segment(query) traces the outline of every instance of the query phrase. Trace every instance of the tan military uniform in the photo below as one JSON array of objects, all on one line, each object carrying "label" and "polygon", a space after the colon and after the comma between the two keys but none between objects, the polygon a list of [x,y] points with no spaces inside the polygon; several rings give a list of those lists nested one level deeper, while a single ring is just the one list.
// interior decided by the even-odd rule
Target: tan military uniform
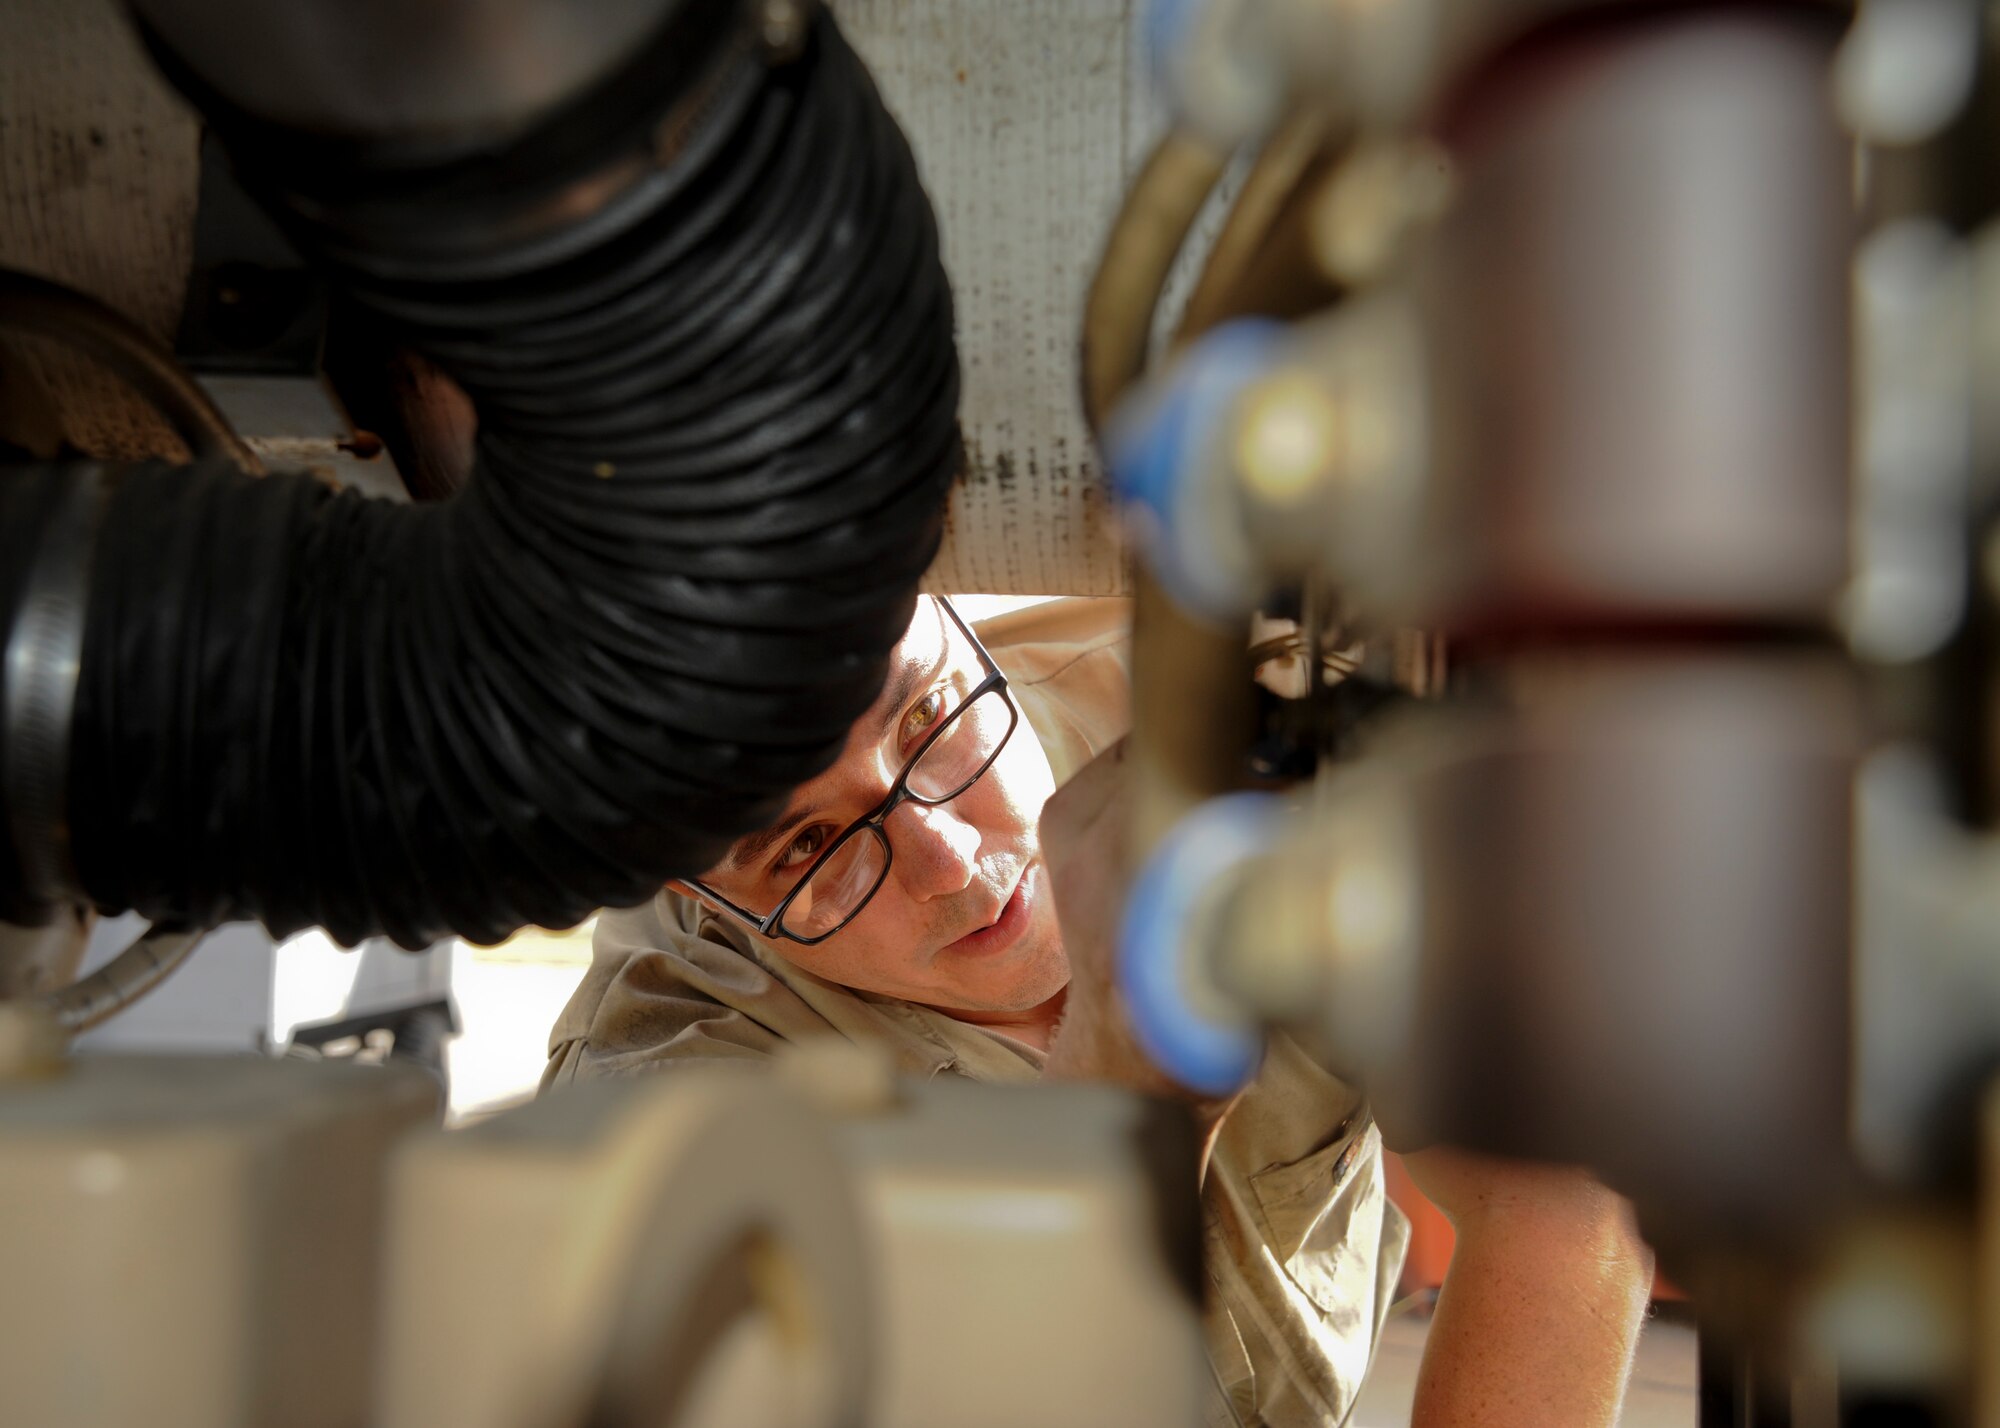
[{"label": "tan military uniform", "polygon": [[[1206,1332],[1217,1375],[1230,1400],[1211,1403],[1210,1421],[1335,1426],[1348,1417],[1390,1302],[1408,1231],[1385,1196],[1379,1136],[1359,1096],[1281,1041],[1223,1127],[1203,1190],[1210,1299]],[[1031,1081],[1040,1074],[1043,1054],[1025,1043],[914,1004],[842,988],[799,969],[741,925],[665,890],[646,906],[600,916],[592,967],[552,1032],[545,1088],[580,1078],[644,1073],[683,1059],[767,1056],[785,1042],[831,1033],[888,1047],[906,1074],[924,1078],[946,1072],[994,1082]],[[1127,606],[1116,600],[1079,600],[1034,607],[987,622],[980,631],[1061,783],[1128,726]]]}]

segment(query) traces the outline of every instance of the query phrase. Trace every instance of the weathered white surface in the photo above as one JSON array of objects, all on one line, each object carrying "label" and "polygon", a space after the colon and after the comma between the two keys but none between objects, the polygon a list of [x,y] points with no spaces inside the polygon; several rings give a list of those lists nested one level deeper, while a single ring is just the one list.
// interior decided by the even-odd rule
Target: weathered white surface
[{"label": "weathered white surface", "polygon": [[1138,0],[836,0],[836,13],[913,143],[943,231],[945,261],[955,290],[964,385],[962,416],[970,468],[953,501],[946,545],[929,576],[932,589],[1003,593],[1117,593],[1126,585],[1113,517],[1080,410],[1077,351],[1083,298],[1101,243],[1128,179],[1159,129],[1130,20]]},{"label": "weathered white surface", "polygon": [[[0,262],[72,285],[108,303],[163,340],[170,339],[179,317],[190,261],[198,176],[199,131],[195,118],[150,67],[117,0],[0,0]],[[150,410],[92,364],[39,342],[28,352],[28,364],[51,390],[71,437],[97,455],[130,457],[179,451],[178,441]]]}]

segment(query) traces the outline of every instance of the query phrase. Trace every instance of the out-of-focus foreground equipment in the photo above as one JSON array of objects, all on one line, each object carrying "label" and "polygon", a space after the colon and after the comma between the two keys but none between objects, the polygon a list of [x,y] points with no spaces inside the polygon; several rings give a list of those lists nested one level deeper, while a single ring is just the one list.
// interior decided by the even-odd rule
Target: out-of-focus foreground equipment
[{"label": "out-of-focus foreground equipment", "polygon": [[[1070,365],[1067,311],[1006,266],[1088,251],[1111,195],[1064,125],[1137,133],[1105,69],[1128,49],[1119,6],[853,5],[851,18],[903,64],[1038,25],[1036,79],[1086,95],[1038,106],[947,63],[898,112],[967,128],[924,154],[947,251],[905,140],[833,17],[800,0],[136,0],[132,7],[22,0],[0,26],[0,993],[0,1195],[7,1309],[0,1379],[22,1422],[62,1424],[1183,1423],[1199,1401],[1192,1148],[1119,1094],[901,1086],[863,1054],[806,1052],[775,1080],[728,1073],[599,1087],[450,1135],[429,1131],[436,1083],[411,1067],[66,1057],[66,1038],[144,994],[226,920],[418,946],[573,921],[701,867],[837,754],[941,546],[961,588],[1117,589],[1086,442],[1037,415]],[[2000,400],[1994,6],[1981,0],[1687,4],[1605,0],[1189,0],[1152,6],[1141,28],[1175,121],[1130,182],[1082,307],[1082,397],[1136,545],[1136,880],[1119,954],[1128,1004],[1161,1066],[1207,1093],[1240,1083],[1275,1026],[1366,1087],[1393,1136],[1589,1163],[1626,1195],[1703,1319],[1710,1422],[2000,1424]],[[153,929],[92,978],[73,976],[91,912],[134,909]],[[1048,174],[1045,206],[986,181],[979,146],[1015,135]],[[1012,404],[964,413],[944,264],[956,242],[970,367]]]},{"label": "out-of-focus foreground equipment", "polygon": [[[288,1058],[79,1055],[80,1037],[255,920],[276,940],[309,926],[377,953],[571,923],[706,866],[830,760],[870,703],[935,556],[958,588],[1008,589],[976,527],[1039,527],[1013,476],[1069,443],[1061,500],[1094,513],[1013,588],[1112,591],[1123,577],[1082,431],[994,448],[992,411],[960,413],[955,318],[932,207],[903,136],[834,17],[817,4],[541,0],[22,2],[0,16],[0,1203],[2,1419],[43,1425],[690,1424],[1191,1423],[1206,1379],[1199,1327],[1195,1142],[1185,1122],[1114,1091],[905,1087],[859,1050],[808,1048],[777,1077],[730,1069],[578,1091],[465,1132],[439,1132],[434,1050],[448,998],[298,1028]],[[922,68],[891,5],[855,17],[901,73]],[[84,946],[97,915],[136,915],[130,948],[86,972]],[[395,1028],[388,1065],[343,1064],[309,1050]],[[1118,145],[1105,142],[1067,196],[1116,191]],[[960,72],[961,109],[1013,102]],[[974,302],[975,351],[1009,343]],[[1124,50],[1124,18],[1104,5],[1089,21]],[[1115,85],[1089,123],[1115,137]]]},{"label": "out-of-focus foreground equipment", "polygon": [[1206,1369],[1199,1329],[1192,1139],[1123,1094],[1098,1089],[989,1087],[953,1080],[899,1087],[887,1064],[850,1045],[805,1048],[771,1081],[742,1070],[592,1085],[461,1133],[436,1135],[403,1155],[392,1183],[382,1398],[383,1424],[894,1424],[1193,1422]]},{"label": "out-of-focus foreground equipment", "polygon": [[[1708,1422],[2000,1424],[2000,1268],[1992,1109],[2000,1095],[2000,840],[1993,638],[2000,604],[2000,248],[1994,7],[1893,0],[1842,6],[1220,0],[1169,11],[1158,39],[1180,117],[1120,215],[1091,297],[1083,380],[1144,554],[1135,660],[1142,858],[1120,955],[1141,1031],[1164,1068],[1214,1094],[1249,1074],[1264,1027],[1280,1026],[1369,1087],[1389,1135],[1590,1164],[1627,1196],[1703,1322]],[[1158,274],[1232,151],[1257,155],[1167,359],[1146,367]],[[1278,728],[1236,697],[1244,618],[1282,605],[1299,614],[1308,688]],[[1306,797],[1238,793],[1246,762],[1319,768]]]},{"label": "out-of-focus foreground equipment", "polygon": [[908,1425],[1193,1421],[1203,1380],[1192,1131],[1118,1091],[897,1084],[891,1067],[844,1043],[804,1049],[775,1077],[738,1066],[587,1086],[462,1131],[434,1130],[437,1083],[415,1068],[184,1057],[64,1058],[53,1026],[0,1007],[0,1196],[34,1212],[0,1236],[0,1267],[15,1290],[0,1317],[9,1416],[37,1424],[558,1425]]}]

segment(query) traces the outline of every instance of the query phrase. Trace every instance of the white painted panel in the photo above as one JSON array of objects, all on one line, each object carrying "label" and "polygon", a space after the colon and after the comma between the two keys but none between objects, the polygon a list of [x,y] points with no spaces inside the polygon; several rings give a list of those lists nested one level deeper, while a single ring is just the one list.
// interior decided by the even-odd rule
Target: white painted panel
[{"label": "white painted panel", "polygon": [[1002,593],[1116,594],[1126,583],[1112,516],[1080,412],[1077,351],[1083,297],[1102,240],[1126,183],[1159,126],[1132,37],[1135,0],[838,0],[835,11],[912,142],[939,219],[957,305],[969,470],[953,500],[948,541],[928,580],[932,589]]}]

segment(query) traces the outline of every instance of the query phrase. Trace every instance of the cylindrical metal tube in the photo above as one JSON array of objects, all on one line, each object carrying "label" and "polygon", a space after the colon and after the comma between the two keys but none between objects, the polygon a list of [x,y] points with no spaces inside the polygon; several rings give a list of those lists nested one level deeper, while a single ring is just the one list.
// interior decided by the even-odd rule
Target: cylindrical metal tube
[{"label": "cylindrical metal tube", "polygon": [[80,891],[71,854],[67,803],[70,732],[82,662],[91,562],[109,487],[102,468],[91,462],[52,467],[15,479],[0,497],[0,511],[19,520],[16,538],[32,530],[38,535],[31,558],[21,561],[16,590],[0,589],[0,598],[20,611],[0,644],[0,809],[6,814],[0,850],[17,875],[0,877],[0,920],[37,926]]},{"label": "cylindrical metal tube", "polygon": [[1862,744],[1856,690],[1839,661],[1825,656],[1704,652],[1542,660],[1513,670],[1513,708],[1451,729],[1419,732],[1386,765],[1406,768],[1416,861],[1416,986],[1404,1066],[1388,1068],[1384,1124],[1406,1115],[1412,1133],[1508,1152],[1592,1163],[1654,1214],[1648,1233],[1753,1234],[1775,1244],[1807,1232],[1847,1189],[1854,777]]},{"label": "cylindrical metal tube", "polygon": [[1503,53],[1460,88],[1442,128],[1462,181],[1458,201],[1422,262],[1436,459],[1426,536],[1400,597],[1468,629],[1655,627],[1669,623],[1823,626],[1847,576],[1849,528],[1851,150],[1828,99],[1828,66],[1839,23],[1829,11],[1806,7],[1616,7],[1549,30]]},{"label": "cylindrical metal tube", "polygon": [[81,980],[41,998],[39,1003],[61,1030],[72,1035],[91,1029],[142,999],[174,973],[206,935],[206,930],[188,930],[153,927],[102,968]]}]

